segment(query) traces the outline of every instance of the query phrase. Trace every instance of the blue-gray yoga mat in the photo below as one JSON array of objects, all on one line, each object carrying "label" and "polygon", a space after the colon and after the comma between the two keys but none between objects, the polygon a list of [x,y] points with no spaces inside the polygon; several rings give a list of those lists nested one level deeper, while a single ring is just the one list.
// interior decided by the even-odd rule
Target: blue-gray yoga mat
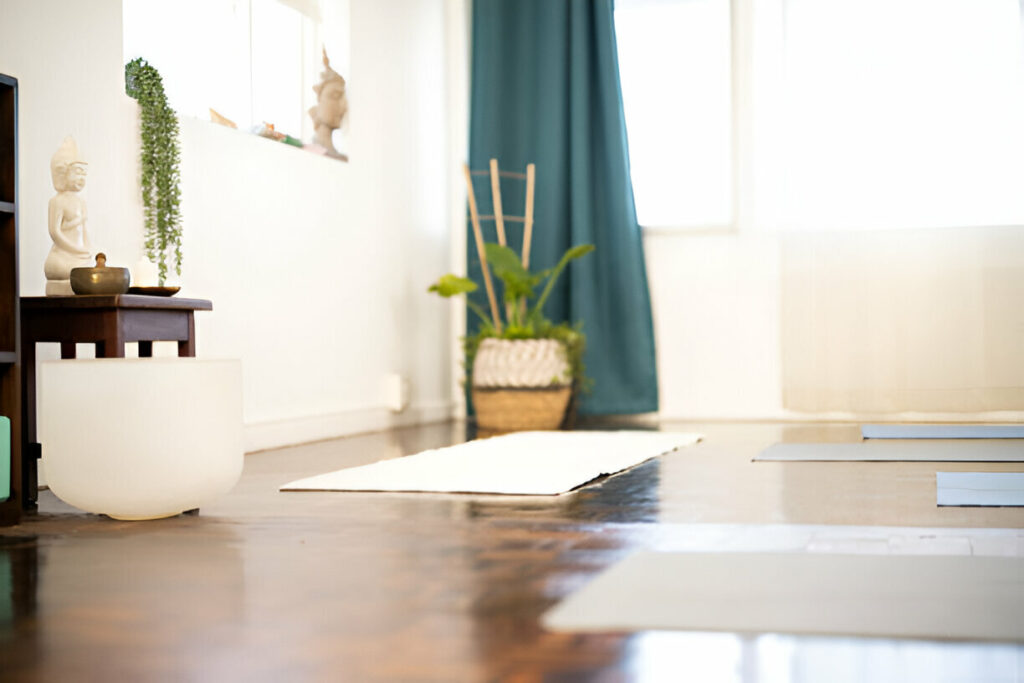
[{"label": "blue-gray yoga mat", "polygon": [[887,462],[1024,462],[1024,442],[1004,439],[1000,440],[873,440],[848,443],[782,443],[771,446],[754,457],[755,461],[864,461]]},{"label": "blue-gray yoga mat", "polygon": [[862,438],[869,439],[1024,439],[1024,424],[977,425],[973,424],[866,424],[861,426]]},{"label": "blue-gray yoga mat", "polygon": [[1024,473],[1008,472],[937,472],[937,506],[946,506],[1020,507],[1024,506]]}]

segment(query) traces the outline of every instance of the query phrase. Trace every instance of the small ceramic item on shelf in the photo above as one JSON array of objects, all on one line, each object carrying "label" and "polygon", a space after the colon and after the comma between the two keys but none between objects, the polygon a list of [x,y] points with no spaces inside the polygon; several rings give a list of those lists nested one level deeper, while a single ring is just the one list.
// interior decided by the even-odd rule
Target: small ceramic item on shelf
[{"label": "small ceramic item on shelf", "polygon": [[131,287],[127,290],[129,294],[137,294],[153,296],[163,296],[167,297],[175,295],[181,288],[177,286],[150,286],[148,287],[138,286],[136,287]]},{"label": "small ceramic item on shelf", "polygon": [[233,121],[222,115],[218,112],[211,108],[209,108],[210,120],[213,122],[230,128],[237,129],[237,124]]},{"label": "small ceramic item on shelf", "polygon": [[70,276],[70,282],[73,292],[80,295],[101,295],[124,294],[129,290],[130,280],[129,269],[122,267],[107,267],[105,253],[99,253],[96,257],[96,267],[80,267],[71,269]]},{"label": "small ceramic item on shelf", "polygon": [[79,267],[89,267],[91,263],[88,233],[86,229],[87,215],[86,200],[79,194],[86,184],[87,164],[81,157],[75,140],[68,136],[53,156],[50,163],[52,182],[57,193],[48,203],[48,231],[53,243],[44,263],[44,273],[47,281],[45,291],[46,296],[74,294],[70,281],[70,270]]},{"label": "small ceramic item on shelf", "polygon": [[138,294],[154,296],[174,296],[181,288],[177,286],[159,286],[158,266],[144,257],[137,262],[132,271],[132,279],[135,284],[128,289],[128,294]]},{"label": "small ceramic item on shelf", "polygon": [[259,136],[278,141],[283,141],[287,136],[287,135],[276,130],[274,124],[265,121],[261,124],[256,124],[251,128],[251,132]]},{"label": "small ceramic item on shelf", "polygon": [[154,286],[159,284],[159,270],[156,264],[143,257],[136,264],[132,269],[131,274],[134,285],[133,289],[139,287],[147,287]]}]

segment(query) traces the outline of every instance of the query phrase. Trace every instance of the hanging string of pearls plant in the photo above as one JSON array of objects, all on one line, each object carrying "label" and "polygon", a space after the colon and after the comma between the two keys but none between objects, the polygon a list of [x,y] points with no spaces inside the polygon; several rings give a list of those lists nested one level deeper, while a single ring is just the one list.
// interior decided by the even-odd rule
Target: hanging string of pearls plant
[{"label": "hanging string of pearls plant", "polygon": [[140,134],[141,138],[140,181],[145,220],[144,246],[147,258],[158,267],[159,285],[164,286],[171,266],[180,277],[182,263],[180,197],[180,159],[179,126],[176,114],[168,104],[161,77],[157,69],[140,57],[127,63],[125,67],[125,85],[127,94],[138,101],[140,108]]}]

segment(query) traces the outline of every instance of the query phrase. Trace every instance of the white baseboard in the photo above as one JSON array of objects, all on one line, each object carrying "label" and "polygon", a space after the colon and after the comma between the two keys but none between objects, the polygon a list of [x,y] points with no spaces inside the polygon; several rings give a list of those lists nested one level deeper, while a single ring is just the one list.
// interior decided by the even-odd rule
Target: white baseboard
[{"label": "white baseboard", "polygon": [[280,420],[248,423],[244,426],[244,446],[247,453],[358,434],[385,430],[391,428],[445,421],[452,417],[453,405],[449,400],[425,403],[414,403],[399,414],[383,407],[352,410],[329,414]]}]

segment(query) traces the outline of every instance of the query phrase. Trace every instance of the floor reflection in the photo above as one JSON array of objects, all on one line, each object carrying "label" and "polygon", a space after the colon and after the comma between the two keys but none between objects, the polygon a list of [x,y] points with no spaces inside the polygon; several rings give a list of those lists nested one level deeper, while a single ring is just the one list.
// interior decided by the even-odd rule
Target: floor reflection
[{"label": "floor reflection", "polygon": [[[602,477],[559,496],[468,496],[456,494],[460,509],[464,510],[467,517],[484,519],[499,516],[528,520],[555,520],[597,523],[622,523],[655,521],[658,515],[661,462],[652,460],[619,474]],[[616,502],[624,495],[635,501],[634,505],[624,508]]]},{"label": "floor reflection", "polygon": [[0,536],[0,629],[9,629],[17,620],[30,617],[35,614],[38,589],[39,560],[36,536]]},{"label": "floor reflection", "polygon": [[40,645],[33,635],[33,626],[37,611],[39,588],[39,555],[36,536],[0,536],[0,663],[0,679],[16,674],[23,667],[27,669],[39,657]]},{"label": "floor reflection", "polygon": [[[78,533],[2,539],[0,548],[0,680],[20,680],[21,673],[33,680],[73,680],[82,670],[122,671],[129,679],[145,671],[156,676],[174,666],[166,661],[168,648],[179,657],[199,657],[209,664],[218,644],[230,638],[245,618],[245,591],[243,564],[238,536],[226,527],[213,528],[197,517],[180,517],[142,523],[119,523],[97,515],[74,514],[45,517],[45,523],[73,522],[79,525]],[[110,661],[112,651],[122,649],[115,662]]]},{"label": "floor reflection", "polygon": [[653,682],[699,681],[703,683],[815,683],[819,681],[843,682],[899,683],[922,681],[941,683],[1017,683],[1024,674],[1024,647],[1010,644],[956,643],[885,639],[806,637],[769,634],[756,636],[714,633],[642,632],[630,637],[625,652],[625,670],[631,679]]}]

